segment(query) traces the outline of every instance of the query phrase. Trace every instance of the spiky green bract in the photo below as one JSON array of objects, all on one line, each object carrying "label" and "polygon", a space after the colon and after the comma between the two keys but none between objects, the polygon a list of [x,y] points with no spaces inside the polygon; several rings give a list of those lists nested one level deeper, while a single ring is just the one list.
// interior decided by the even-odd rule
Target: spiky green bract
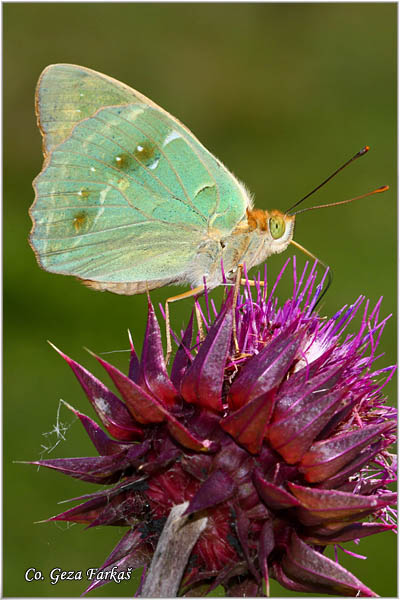
[{"label": "spiky green bract", "polygon": [[[396,496],[387,487],[396,478],[389,447],[395,440],[396,412],[386,405],[381,390],[395,368],[373,369],[378,344],[386,319],[379,321],[379,302],[372,310],[362,296],[329,319],[321,319],[313,309],[322,284],[314,292],[315,270],[297,280],[294,268],[294,295],[280,308],[274,294],[264,301],[262,288],[256,286],[257,299],[253,300],[247,289],[235,308],[240,355],[235,355],[232,337],[232,290],[214,320],[206,319],[207,336],[192,345],[192,318],[182,336],[169,377],[164,360],[159,326],[151,303],[140,362],[132,345],[128,376],[97,356],[119,392],[119,398],[75,361],[61,353],[74,372],[107,433],[90,418],[75,410],[100,456],[85,458],[43,460],[36,463],[104,487],[76,506],[52,518],[95,526],[108,525],[127,526],[127,533],[102,566],[102,570],[135,568],[150,562],[165,520],[173,506],[189,500],[188,514],[206,513],[209,523],[195,545],[181,584],[181,594],[205,593],[222,584],[230,596],[256,596],[268,593],[270,576],[293,591],[351,596],[376,596],[353,575],[323,553],[328,546],[394,529],[391,508]],[[364,304],[360,325],[355,335],[343,333]],[[92,582],[88,590],[104,583],[104,579]]]}]

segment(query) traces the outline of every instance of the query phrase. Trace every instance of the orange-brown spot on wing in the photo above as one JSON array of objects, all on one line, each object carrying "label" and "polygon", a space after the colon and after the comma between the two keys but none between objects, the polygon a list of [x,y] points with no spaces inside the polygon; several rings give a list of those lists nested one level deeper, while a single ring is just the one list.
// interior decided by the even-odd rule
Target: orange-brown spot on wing
[{"label": "orange-brown spot on wing", "polygon": [[142,162],[146,164],[150,160],[151,160],[155,157],[156,147],[147,141],[138,144],[134,150],[134,154],[135,158]]},{"label": "orange-brown spot on wing", "polygon": [[123,171],[139,168],[140,164],[144,164],[146,166],[151,166],[159,157],[157,147],[147,141],[143,141],[136,145],[131,154],[129,153],[120,153],[114,157],[114,163],[117,168]]},{"label": "orange-brown spot on wing", "polygon": [[260,209],[256,209],[252,210],[247,208],[247,216],[248,224],[251,230],[259,229],[262,231],[268,231],[268,226],[267,221],[268,215],[267,211]]},{"label": "orange-brown spot on wing", "polygon": [[126,153],[120,153],[114,158],[116,167],[122,170],[126,170],[131,166],[134,161],[133,157]]},{"label": "orange-brown spot on wing", "polygon": [[85,223],[87,218],[87,213],[84,211],[79,211],[74,217],[73,221],[73,225],[77,234],[79,233],[82,227]]},{"label": "orange-brown spot on wing", "polygon": [[87,188],[83,188],[81,189],[80,189],[77,195],[83,200],[85,200],[89,197],[90,193],[90,192]]}]

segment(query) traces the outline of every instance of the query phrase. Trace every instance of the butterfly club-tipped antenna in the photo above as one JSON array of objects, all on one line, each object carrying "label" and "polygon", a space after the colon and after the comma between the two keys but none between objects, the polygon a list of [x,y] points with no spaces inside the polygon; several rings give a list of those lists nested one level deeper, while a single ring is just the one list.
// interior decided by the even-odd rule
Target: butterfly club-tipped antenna
[{"label": "butterfly club-tipped antenna", "polygon": [[[320,184],[299,200],[286,211],[286,214],[294,216],[307,211],[347,204],[357,200],[362,199],[375,194],[384,192],[388,190],[389,186],[385,185],[353,198],[341,201],[303,208],[294,212],[291,211],[320,189],[346,167],[369,151],[370,147],[366,145],[338,168]],[[291,244],[308,256],[312,258],[328,270],[327,275],[327,280],[324,288],[319,296],[314,308],[318,305],[327,292],[333,280],[333,276],[332,269],[315,256],[309,251],[293,240],[291,240]]]},{"label": "butterfly club-tipped antenna", "polygon": [[366,154],[371,148],[367,145],[366,145],[348,160],[340,166],[329,176],[293,205],[285,213],[291,215],[298,214],[298,212],[292,213],[291,211],[316,192],[320,189],[332,179],[340,172],[357,159]]}]

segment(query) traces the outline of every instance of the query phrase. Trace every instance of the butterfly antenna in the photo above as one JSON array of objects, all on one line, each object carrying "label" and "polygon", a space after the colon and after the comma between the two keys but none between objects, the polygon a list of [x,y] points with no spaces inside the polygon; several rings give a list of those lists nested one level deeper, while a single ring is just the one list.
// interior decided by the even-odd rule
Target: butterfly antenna
[{"label": "butterfly antenna", "polygon": [[362,199],[369,196],[387,191],[390,187],[387,185],[380,187],[376,189],[361,195],[353,198],[341,201],[320,205],[305,208],[295,212],[291,215],[297,215],[304,212],[317,209],[336,206],[350,203],[356,200]]},{"label": "butterfly antenna", "polygon": [[333,275],[332,271],[330,267],[324,263],[309,251],[298,243],[292,239],[290,243],[302,252],[319,263],[323,267],[327,270],[327,280],[321,293],[318,298],[318,299],[313,307],[314,310],[321,301],[327,292],[332,283],[333,279]]},{"label": "butterfly antenna", "polygon": [[301,203],[321,188],[333,178],[341,171],[350,164],[358,158],[364,155],[369,151],[370,147],[365,145],[361,150],[356,153],[353,157],[348,160],[342,165],[333,173],[320,184],[298,201],[291,207],[286,211],[286,214],[290,214],[290,210],[291,211]]}]

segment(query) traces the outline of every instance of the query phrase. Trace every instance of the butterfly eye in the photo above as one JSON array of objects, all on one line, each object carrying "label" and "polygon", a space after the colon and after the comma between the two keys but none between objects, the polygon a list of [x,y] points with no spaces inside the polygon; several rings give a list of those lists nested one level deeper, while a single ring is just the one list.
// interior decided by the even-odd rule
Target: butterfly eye
[{"label": "butterfly eye", "polygon": [[276,217],[271,217],[269,220],[269,229],[271,234],[274,239],[278,239],[283,236],[283,235],[285,231],[285,223],[283,218],[279,216],[274,216]]}]

